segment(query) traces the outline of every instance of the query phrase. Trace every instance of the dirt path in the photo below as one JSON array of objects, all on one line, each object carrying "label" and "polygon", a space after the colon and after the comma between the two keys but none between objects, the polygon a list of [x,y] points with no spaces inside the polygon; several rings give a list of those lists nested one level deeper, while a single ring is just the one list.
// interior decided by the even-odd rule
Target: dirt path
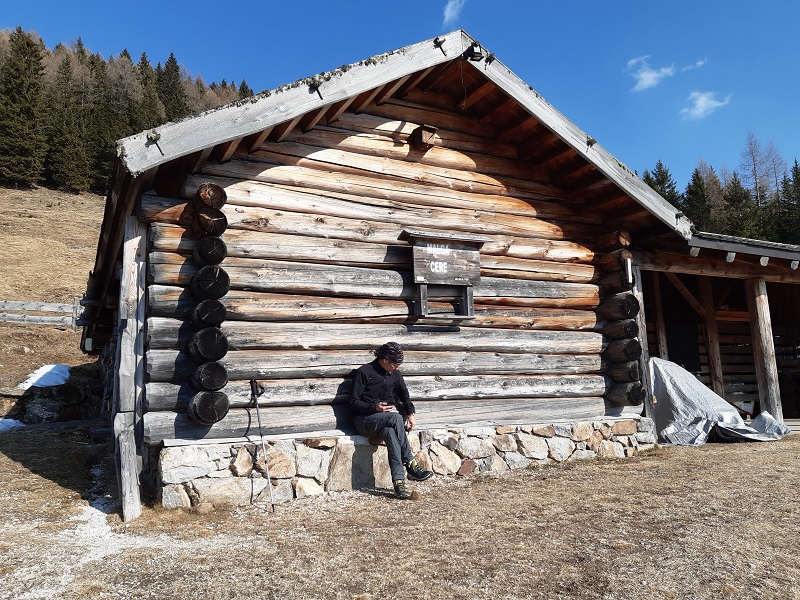
[{"label": "dirt path", "polygon": [[87,427],[28,427],[0,435],[0,505],[5,516],[0,527],[0,598],[153,598],[254,599],[277,598],[605,598],[612,599],[667,598],[800,598],[799,537],[800,435],[765,444],[708,445],[699,449],[667,448],[625,462],[599,461],[522,471],[502,477],[443,478],[419,486],[422,500],[404,502],[365,493],[342,493],[280,506],[274,514],[260,507],[217,511],[209,515],[149,508],[133,524],[123,525],[116,512],[108,445],[93,440]]}]

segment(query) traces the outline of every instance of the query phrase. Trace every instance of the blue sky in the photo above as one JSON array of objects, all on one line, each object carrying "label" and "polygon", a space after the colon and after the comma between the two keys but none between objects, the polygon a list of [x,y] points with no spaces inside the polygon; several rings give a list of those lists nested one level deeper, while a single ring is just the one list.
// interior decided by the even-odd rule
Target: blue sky
[{"label": "blue sky", "polygon": [[796,0],[635,2],[624,0],[611,4],[588,0],[545,2],[538,0],[432,0],[320,2],[316,0],[288,2],[260,1],[230,3],[170,0],[123,3],[103,1],[2,1],[0,28],[37,31],[48,47],[74,42],[80,35],[86,47],[107,57],[127,48],[135,60],[145,50],[153,63],[164,62],[172,51],[191,76],[201,75],[206,82],[245,79],[256,92],[458,29],[466,30],[535,90],[630,168],[642,173],[661,159],[683,189],[700,158],[719,169],[737,169],[748,133],[752,132],[764,147],[771,141],[788,163],[800,158],[800,35],[800,3]]}]

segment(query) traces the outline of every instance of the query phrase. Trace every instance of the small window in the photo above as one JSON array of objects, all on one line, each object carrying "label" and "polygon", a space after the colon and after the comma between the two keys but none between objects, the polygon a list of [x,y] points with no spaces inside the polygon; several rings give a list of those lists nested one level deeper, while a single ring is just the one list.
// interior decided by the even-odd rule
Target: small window
[{"label": "small window", "polygon": [[[464,319],[474,317],[473,296],[473,286],[480,281],[480,259],[479,248],[491,238],[451,232],[442,232],[413,229],[404,229],[399,239],[407,240],[412,247],[414,281],[417,287],[417,298],[415,304],[415,315],[420,317],[450,319],[459,318]],[[430,309],[429,300],[451,301],[454,310],[444,312]]]}]

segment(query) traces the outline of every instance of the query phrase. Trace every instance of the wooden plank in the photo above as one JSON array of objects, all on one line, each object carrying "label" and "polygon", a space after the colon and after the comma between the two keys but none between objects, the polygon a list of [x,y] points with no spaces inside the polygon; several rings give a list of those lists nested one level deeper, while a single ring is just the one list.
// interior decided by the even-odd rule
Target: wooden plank
[{"label": "wooden plank", "polygon": [[[258,349],[262,350],[339,349],[343,350],[352,349],[357,350],[372,349],[384,340],[396,340],[407,350],[437,351],[441,350],[485,352],[497,352],[557,354],[593,354],[601,352],[605,345],[605,338],[600,333],[587,331],[569,331],[454,328],[448,327],[388,325],[361,325],[307,322],[283,323],[225,321],[220,327],[228,339],[230,351]],[[190,324],[182,321],[152,316],[147,322],[147,339],[149,349],[182,349],[195,332]]]},{"label": "wooden plank", "polygon": [[[477,172],[484,175],[502,176],[521,180],[538,178],[543,181],[545,177],[543,170],[533,169],[523,162],[476,152],[463,151],[436,145],[424,150],[414,148],[408,141],[408,137],[404,140],[383,136],[349,132],[345,130],[326,127],[305,134],[295,133],[287,137],[287,141],[294,142],[303,146],[339,150],[445,168]],[[566,204],[563,208],[565,214],[577,215],[579,211]],[[595,223],[601,223],[599,216],[592,216]],[[272,147],[280,151],[279,145],[273,143]]]},{"label": "wooden plank", "polygon": [[299,129],[303,132],[307,132],[313,129],[322,119],[328,111],[330,107],[326,106],[314,111],[308,113],[299,121]]},{"label": "wooden plank", "polygon": [[10,313],[0,313],[0,322],[5,322],[32,325],[63,326],[72,327],[74,323],[72,315],[64,316],[63,317],[49,316],[23,315]]},{"label": "wooden plank", "polygon": [[[535,398],[591,397],[605,393],[613,384],[610,379],[598,374],[560,375],[541,374],[520,376],[515,374],[472,376],[465,375],[433,376],[412,376],[405,378],[409,393],[415,404],[420,401],[473,400]],[[348,404],[352,386],[352,379],[337,377],[331,378],[258,380],[265,392],[260,402],[263,407],[308,406]],[[192,388],[187,384],[150,382],[147,387],[148,413],[163,410],[184,410],[193,394]],[[232,407],[251,407],[249,381],[230,381],[221,391],[226,394]]]},{"label": "wooden plank", "polygon": [[118,313],[120,321],[121,330],[118,348],[117,375],[120,381],[119,396],[115,412],[136,412],[141,415],[141,399],[143,376],[145,300],[146,254],[146,226],[132,216],[125,221],[125,240],[123,246],[123,261]]},{"label": "wooden plank", "polygon": [[[411,272],[388,269],[374,269],[358,267],[250,259],[229,258],[221,263],[229,277],[231,289],[284,293],[384,298],[416,299],[416,289]],[[511,298],[525,302],[517,305],[557,308],[595,308],[600,302],[599,287],[593,284],[485,277],[473,288],[476,302],[515,305]],[[149,276],[151,283],[187,286],[199,269],[191,260],[182,265],[166,264],[150,264]],[[442,294],[459,295],[455,289],[442,289]]]},{"label": "wooden plank", "polygon": [[[425,324],[426,320],[415,317],[413,307],[407,301],[349,298],[332,298],[232,290],[221,299],[229,320],[262,321],[324,321],[344,323]],[[457,324],[462,327],[598,331],[604,324],[593,310],[583,310],[493,306],[477,304],[474,308],[475,316],[469,319],[460,319]],[[150,285],[148,289],[148,305],[151,316],[175,318],[188,321],[197,302],[185,288],[174,286]],[[453,303],[432,301],[429,308],[434,313],[453,312]]]},{"label": "wooden plank", "polygon": [[19,311],[53,312],[66,313],[73,313],[73,304],[40,302],[36,301],[20,301],[0,300],[0,310]]},{"label": "wooden plank", "polygon": [[[327,148],[321,148],[288,142],[264,146],[249,157],[255,164],[246,166],[261,166],[261,171],[267,170],[276,164],[285,166],[304,167],[318,170],[342,172],[352,175],[402,182],[406,181],[431,187],[452,189],[463,192],[507,196],[533,200],[561,195],[563,192],[537,178],[535,173],[527,180],[505,176],[485,175],[479,172],[463,170],[363,154]],[[604,230],[596,229],[595,238]],[[266,163],[261,165],[254,161]]]},{"label": "wooden plank", "polygon": [[115,441],[115,458],[122,509],[123,522],[130,522],[141,515],[142,509],[139,482],[139,472],[134,431],[134,412],[119,412],[114,415],[113,426]]},{"label": "wooden plank", "polygon": [[[342,115],[336,124],[337,128],[352,132],[359,132],[377,135],[406,143],[413,131],[424,123],[420,123],[383,117],[365,112],[358,114],[347,112]],[[465,152],[482,153],[491,156],[513,159],[517,158],[516,145],[504,143],[482,137],[439,128],[434,142],[435,145]]]},{"label": "wooden plank", "polygon": [[481,85],[469,93],[467,95],[461,103],[460,101],[460,107],[464,110],[468,109],[477,102],[497,88],[493,82],[486,82]]},{"label": "wooden plank", "polygon": [[195,153],[191,158],[187,167],[187,172],[194,174],[198,173],[202,168],[213,151],[215,147],[213,145]]},{"label": "wooden plank", "polygon": [[656,332],[659,358],[665,360],[669,360],[669,356],[666,332],[666,327],[663,312],[663,297],[661,291],[661,287],[660,274],[657,272],[653,272],[653,284],[654,298],[656,310]]},{"label": "wooden plank", "polygon": [[379,105],[384,103],[390,99],[410,78],[411,73],[385,85],[374,99],[374,102]]},{"label": "wooden plank", "polygon": [[701,257],[693,258],[686,256],[661,252],[656,253],[636,251],[636,260],[643,270],[654,270],[667,272],[740,279],[762,278],[769,282],[800,284],[800,271],[791,269],[785,266],[773,265],[762,267],[757,264],[739,261],[729,264],[723,260]]},{"label": "wooden plank", "polygon": [[[599,398],[550,398],[494,401],[417,401],[417,425],[421,428],[430,428],[498,424],[531,424],[583,420],[602,417],[604,410],[603,399]],[[153,446],[167,439],[206,440],[259,435],[254,409],[231,409],[225,419],[209,427],[193,425],[184,413],[164,412],[147,413],[145,417],[145,441]],[[264,435],[293,434],[300,435],[316,431],[329,431],[341,435],[354,435],[351,410],[346,405],[324,405],[301,408],[293,407],[276,407],[265,410],[263,431]]]},{"label": "wooden plank", "polygon": [[[348,264],[374,267],[387,266],[407,267],[411,261],[411,248],[405,245],[392,245],[295,235],[229,229],[224,233],[228,257],[280,259],[344,265]],[[596,266],[572,263],[557,263],[546,260],[524,259],[500,256],[484,255],[480,259],[481,275],[582,283],[596,282],[598,272]],[[190,257],[196,242],[186,234],[183,228],[155,224],[151,226],[151,247],[154,253],[151,257],[151,261],[159,260],[163,252],[176,252]],[[176,262],[181,259],[177,256],[163,262]]]},{"label": "wooden plank", "polygon": [[703,320],[706,318],[706,313],[703,307],[694,296],[682,282],[674,273],[667,272],[665,274],[669,280],[684,298]]},{"label": "wooden plank", "polygon": [[641,382],[646,392],[644,404],[645,415],[651,418],[654,414],[653,387],[649,369],[649,354],[647,342],[647,320],[644,309],[644,292],[641,271],[638,266],[634,266],[633,271],[635,283],[633,293],[639,303],[640,309],[634,318],[639,330],[637,338],[640,342],[642,350],[641,355],[637,360],[639,365],[640,377]]},{"label": "wooden plank", "polygon": [[712,390],[721,397],[725,398],[725,392],[719,335],[716,319],[716,312],[710,278],[706,277],[697,278],[698,286],[705,313],[704,330],[706,334],[706,348],[708,353]]},{"label": "wooden plank", "polygon": [[[599,374],[604,367],[599,355],[495,353],[466,351],[441,352],[431,351],[406,351],[402,370],[404,377],[447,374],[447,376],[460,375],[516,375],[545,374],[554,375],[577,374]],[[367,350],[269,351],[231,351],[218,361],[226,370],[230,380],[321,378],[346,377],[356,368],[374,359],[373,353]],[[146,371],[149,382],[185,382],[198,364],[187,353],[176,350],[154,350],[148,351]],[[149,407],[153,410],[153,403],[149,400]]]},{"label": "wooden plank", "polygon": [[772,335],[772,325],[765,279],[748,279],[745,285],[748,304],[751,315],[751,328],[753,340],[753,347],[758,385],[759,401],[762,409],[768,412],[779,422],[783,422],[783,414],[774,345]]}]

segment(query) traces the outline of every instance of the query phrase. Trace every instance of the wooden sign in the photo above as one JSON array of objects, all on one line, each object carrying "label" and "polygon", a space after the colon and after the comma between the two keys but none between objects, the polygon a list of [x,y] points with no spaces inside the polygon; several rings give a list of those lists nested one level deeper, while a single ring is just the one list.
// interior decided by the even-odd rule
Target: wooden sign
[{"label": "wooden sign", "polygon": [[480,281],[480,261],[479,252],[475,246],[465,246],[460,244],[431,241],[426,240],[417,242],[412,251],[415,283],[439,284],[448,285],[474,285]]},{"label": "wooden sign", "polygon": [[489,238],[451,232],[441,232],[412,229],[404,229],[401,239],[407,239],[413,247],[412,251],[415,283],[439,285],[474,285],[480,281],[480,264],[479,249]]}]

